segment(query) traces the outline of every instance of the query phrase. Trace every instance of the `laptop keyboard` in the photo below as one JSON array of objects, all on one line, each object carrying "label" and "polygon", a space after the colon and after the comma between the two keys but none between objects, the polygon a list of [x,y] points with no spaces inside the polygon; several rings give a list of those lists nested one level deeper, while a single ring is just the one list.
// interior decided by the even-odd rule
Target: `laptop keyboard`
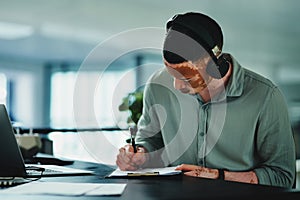
[{"label": "laptop keyboard", "polygon": [[61,171],[50,169],[46,169],[41,167],[31,166],[27,166],[26,169],[26,174],[29,176],[35,176],[51,174],[57,174],[61,173]]},{"label": "laptop keyboard", "polygon": [[8,179],[4,177],[0,177],[0,188],[10,187],[13,186],[25,183],[28,183],[29,181],[30,180],[21,177],[17,177],[10,179]]}]

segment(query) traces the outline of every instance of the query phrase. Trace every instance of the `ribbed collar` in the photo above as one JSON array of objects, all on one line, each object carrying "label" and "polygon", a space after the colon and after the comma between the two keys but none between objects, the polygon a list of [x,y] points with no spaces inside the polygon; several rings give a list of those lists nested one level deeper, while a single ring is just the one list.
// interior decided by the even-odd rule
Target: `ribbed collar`
[{"label": "ribbed collar", "polygon": [[232,55],[228,55],[230,56],[232,61],[233,71],[231,75],[227,85],[226,86],[226,93],[227,97],[237,97],[242,95],[244,87],[244,70],[238,62],[234,59]]}]

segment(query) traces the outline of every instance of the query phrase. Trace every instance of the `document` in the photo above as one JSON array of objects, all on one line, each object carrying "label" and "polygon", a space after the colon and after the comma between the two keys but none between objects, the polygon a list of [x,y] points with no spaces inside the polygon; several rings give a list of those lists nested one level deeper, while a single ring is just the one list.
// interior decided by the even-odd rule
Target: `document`
[{"label": "document", "polygon": [[136,176],[159,176],[174,175],[179,174],[183,171],[177,170],[175,170],[177,166],[173,167],[157,168],[147,168],[141,169],[134,171],[123,171],[118,168],[109,175],[106,177],[117,177]]},{"label": "document", "polygon": [[53,195],[74,196],[102,196],[121,195],[125,189],[126,185],[127,184],[119,183],[77,183],[55,182],[44,182],[36,181],[5,189],[0,190],[0,194],[5,194],[40,195]]}]

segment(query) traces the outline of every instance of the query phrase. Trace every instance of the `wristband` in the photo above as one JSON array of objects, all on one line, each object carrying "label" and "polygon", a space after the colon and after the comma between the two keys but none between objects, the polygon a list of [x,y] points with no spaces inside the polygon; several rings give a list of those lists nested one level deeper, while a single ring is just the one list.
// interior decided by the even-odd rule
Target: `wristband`
[{"label": "wristband", "polygon": [[218,173],[219,173],[218,179],[222,180],[226,180],[225,179],[224,169],[218,169]]}]

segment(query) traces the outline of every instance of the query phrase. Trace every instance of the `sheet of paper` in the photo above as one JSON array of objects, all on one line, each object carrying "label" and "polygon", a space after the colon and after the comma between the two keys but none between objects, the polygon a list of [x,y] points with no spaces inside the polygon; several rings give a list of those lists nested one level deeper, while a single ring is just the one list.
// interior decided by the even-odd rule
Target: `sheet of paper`
[{"label": "sheet of paper", "polygon": [[149,176],[153,175],[156,176],[173,175],[179,174],[182,172],[178,170],[175,170],[176,166],[174,167],[156,168],[147,168],[141,169],[134,171],[123,171],[118,168],[107,177],[122,176]]},{"label": "sheet of paper", "polygon": [[126,185],[127,184],[114,184],[111,183],[107,184],[102,184],[98,187],[84,194],[87,196],[104,196],[117,195],[121,195],[125,189]]},{"label": "sheet of paper", "polygon": [[39,195],[43,194],[54,195],[77,196],[100,196],[107,195],[105,196],[112,195],[121,195],[125,189],[126,184],[118,183],[117,184],[111,183],[76,183],[54,182],[33,182],[13,187],[1,190],[0,189],[0,194],[18,194]]}]

